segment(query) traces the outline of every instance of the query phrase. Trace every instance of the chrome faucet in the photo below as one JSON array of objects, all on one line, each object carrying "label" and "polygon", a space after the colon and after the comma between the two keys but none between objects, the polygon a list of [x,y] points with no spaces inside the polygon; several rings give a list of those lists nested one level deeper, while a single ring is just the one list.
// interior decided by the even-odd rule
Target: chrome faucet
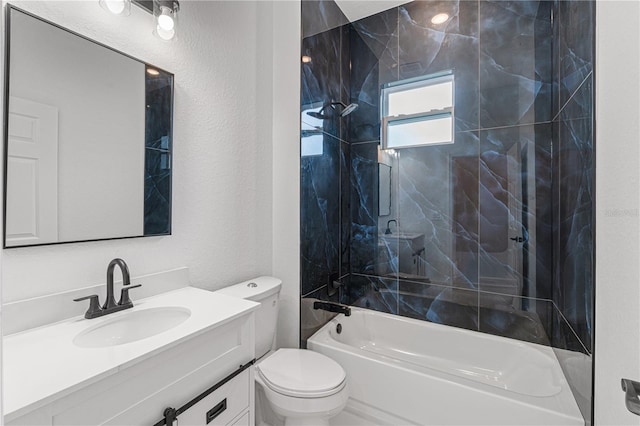
[{"label": "chrome faucet", "polygon": [[[115,258],[109,264],[107,270],[107,283],[106,300],[101,308],[99,304],[98,295],[92,295],[74,299],[77,302],[85,300],[90,300],[90,304],[89,308],[85,314],[85,318],[90,319],[102,316],[133,307],[133,304],[129,296],[129,290],[134,288],[141,287],[141,285],[130,285],[130,275],[126,262],[119,258]],[[119,302],[115,303],[114,292],[114,285],[113,278],[114,270],[116,266],[120,267],[123,279],[123,287],[121,290],[121,296]]]},{"label": "chrome faucet", "polygon": [[390,228],[390,225],[393,221],[396,225],[396,230],[398,226],[398,224],[397,220],[393,219],[392,219],[387,222],[387,227],[385,231],[385,235],[393,234]]}]

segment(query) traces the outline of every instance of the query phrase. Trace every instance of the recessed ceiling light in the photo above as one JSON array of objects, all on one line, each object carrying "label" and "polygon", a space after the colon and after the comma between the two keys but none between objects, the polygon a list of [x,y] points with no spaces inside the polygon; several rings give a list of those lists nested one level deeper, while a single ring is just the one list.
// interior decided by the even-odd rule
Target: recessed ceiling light
[{"label": "recessed ceiling light", "polygon": [[302,55],[302,63],[310,63],[312,59],[310,58],[312,57],[308,56],[304,55],[303,57]]},{"label": "recessed ceiling light", "polygon": [[439,13],[432,17],[431,22],[434,24],[440,24],[444,23],[449,19],[449,15],[446,13]]},{"label": "recessed ceiling light", "polygon": [[160,74],[158,70],[151,68],[147,68],[146,72],[150,75],[154,76],[158,76]]}]

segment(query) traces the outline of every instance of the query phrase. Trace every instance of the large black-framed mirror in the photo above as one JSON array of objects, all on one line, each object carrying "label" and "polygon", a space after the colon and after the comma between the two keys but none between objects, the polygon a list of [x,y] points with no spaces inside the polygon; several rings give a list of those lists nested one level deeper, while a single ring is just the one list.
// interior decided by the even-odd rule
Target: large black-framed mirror
[{"label": "large black-framed mirror", "polygon": [[172,164],[173,74],[71,31],[11,5],[6,5],[5,114],[4,248],[171,234],[171,177]]}]

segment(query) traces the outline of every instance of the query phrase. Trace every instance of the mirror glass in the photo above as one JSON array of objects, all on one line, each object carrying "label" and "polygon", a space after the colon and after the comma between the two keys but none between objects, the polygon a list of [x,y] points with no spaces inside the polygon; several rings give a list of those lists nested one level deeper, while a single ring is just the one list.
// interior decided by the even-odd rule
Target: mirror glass
[{"label": "mirror glass", "polygon": [[13,247],[171,234],[171,188],[173,75],[13,7],[8,5],[7,37],[9,49],[6,72],[5,141],[5,248]]}]

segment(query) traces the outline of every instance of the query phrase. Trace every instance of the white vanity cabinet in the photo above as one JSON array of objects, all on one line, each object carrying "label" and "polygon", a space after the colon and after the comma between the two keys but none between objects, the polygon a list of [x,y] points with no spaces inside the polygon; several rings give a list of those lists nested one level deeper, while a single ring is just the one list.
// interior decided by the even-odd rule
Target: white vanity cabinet
[{"label": "white vanity cabinet", "polygon": [[[254,425],[254,367],[250,364],[254,358],[254,310],[245,308],[243,312],[212,326],[171,343],[148,354],[120,365],[113,371],[91,377],[71,388],[66,388],[49,397],[37,400],[17,410],[13,410],[5,415],[5,425],[63,425],[67,426],[110,425],[155,425],[164,418],[163,412],[168,406],[178,410],[206,391],[216,389],[178,416],[178,425]],[[96,348],[81,348],[82,355],[90,365],[93,356],[101,356]],[[30,384],[32,378],[23,372],[24,383],[19,386],[47,386],[36,379]],[[73,365],[61,368],[60,374],[74,374]],[[55,380],[57,376],[53,373],[47,380]],[[124,344],[118,350],[126,350]],[[11,392],[11,386],[5,392]]]}]

